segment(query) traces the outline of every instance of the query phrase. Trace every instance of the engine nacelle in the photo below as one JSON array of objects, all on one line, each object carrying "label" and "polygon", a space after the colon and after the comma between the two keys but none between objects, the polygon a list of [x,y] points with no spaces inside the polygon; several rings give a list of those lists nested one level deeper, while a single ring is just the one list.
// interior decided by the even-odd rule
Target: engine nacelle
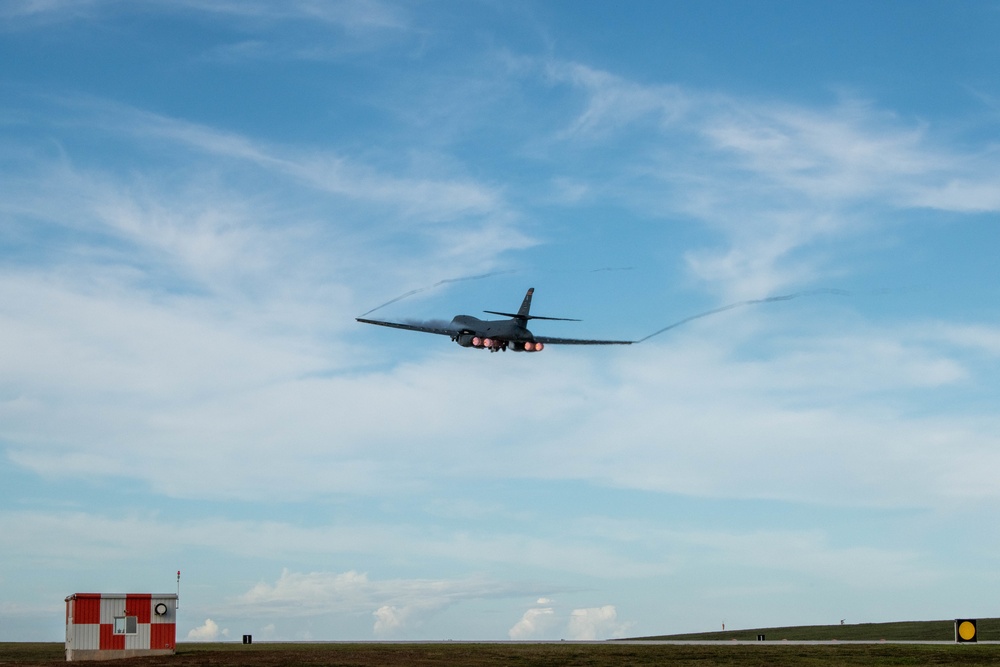
[{"label": "engine nacelle", "polygon": [[511,348],[516,351],[523,352],[538,352],[543,350],[544,346],[542,343],[533,341],[528,341],[524,342],[511,343]]},{"label": "engine nacelle", "polygon": [[471,347],[479,349],[487,349],[492,352],[505,351],[510,348],[516,351],[540,351],[543,346],[539,343],[531,343],[532,348],[526,348],[526,343],[512,342],[498,338],[482,337],[470,332],[463,332],[453,336],[452,340],[463,347]]},{"label": "engine nacelle", "polygon": [[454,341],[458,344],[463,347],[476,347],[474,341],[478,339],[469,333],[461,333],[454,337]]}]

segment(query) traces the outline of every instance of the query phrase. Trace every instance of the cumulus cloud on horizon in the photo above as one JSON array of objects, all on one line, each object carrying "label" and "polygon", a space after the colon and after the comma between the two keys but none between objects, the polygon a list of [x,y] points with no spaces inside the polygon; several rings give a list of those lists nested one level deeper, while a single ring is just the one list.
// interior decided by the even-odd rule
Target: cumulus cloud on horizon
[{"label": "cumulus cloud on horizon", "polygon": [[219,625],[210,618],[206,618],[203,624],[190,630],[187,635],[187,639],[191,641],[203,641],[207,642],[216,641],[221,637],[228,637],[229,633],[229,628],[220,629]]},{"label": "cumulus cloud on horizon", "polygon": [[558,638],[574,640],[594,640],[623,637],[631,624],[618,619],[616,605],[605,605],[600,607],[576,608],[569,612],[568,616],[558,611],[553,600],[543,597],[538,600],[535,607],[529,608],[508,632],[509,638],[513,640],[546,639]]}]

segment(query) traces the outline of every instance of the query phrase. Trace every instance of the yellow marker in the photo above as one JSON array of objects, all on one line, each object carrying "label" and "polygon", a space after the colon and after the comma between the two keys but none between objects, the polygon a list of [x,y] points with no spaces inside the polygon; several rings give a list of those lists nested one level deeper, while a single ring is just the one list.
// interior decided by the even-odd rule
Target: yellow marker
[{"label": "yellow marker", "polygon": [[976,641],[977,628],[975,620],[958,620],[956,623],[956,640],[962,642],[972,642]]}]

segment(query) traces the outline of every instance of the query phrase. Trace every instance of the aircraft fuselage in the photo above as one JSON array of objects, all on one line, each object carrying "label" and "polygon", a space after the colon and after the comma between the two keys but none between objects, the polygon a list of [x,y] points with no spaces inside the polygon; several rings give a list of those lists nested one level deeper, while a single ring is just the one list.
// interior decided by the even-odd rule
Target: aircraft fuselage
[{"label": "aircraft fuselage", "polygon": [[484,348],[493,351],[503,351],[507,350],[533,352],[540,351],[545,347],[540,343],[535,342],[533,334],[515,319],[501,320],[482,320],[476,317],[468,315],[457,315],[451,322],[451,326],[458,331],[452,338],[455,342],[464,347]]}]

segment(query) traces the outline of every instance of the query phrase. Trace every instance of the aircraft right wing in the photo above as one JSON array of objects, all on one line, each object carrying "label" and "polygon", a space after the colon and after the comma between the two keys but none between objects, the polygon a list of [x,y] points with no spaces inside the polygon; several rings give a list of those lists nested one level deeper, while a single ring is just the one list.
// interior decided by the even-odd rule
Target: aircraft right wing
[{"label": "aircraft right wing", "polygon": [[460,332],[458,329],[447,326],[447,323],[441,321],[441,326],[429,326],[433,323],[421,324],[416,323],[408,324],[366,319],[358,317],[355,321],[376,325],[407,330],[417,331],[449,336],[453,336]]},{"label": "aircraft right wing", "polygon": [[592,339],[583,339],[561,338],[538,336],[534,336],[534,341],[549,345],[549,344],[556,345],[629,345],[634,343],[635,341],[600,340]]}]

